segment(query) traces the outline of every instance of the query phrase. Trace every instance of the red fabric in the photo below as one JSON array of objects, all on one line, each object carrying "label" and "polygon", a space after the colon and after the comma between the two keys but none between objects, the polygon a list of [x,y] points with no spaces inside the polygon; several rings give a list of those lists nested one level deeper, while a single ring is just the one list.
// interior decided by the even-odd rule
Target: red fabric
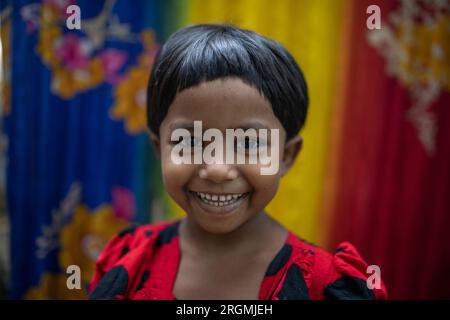
[{"label": "red fabric", "polygon": [[[112,239],[102,253],[97,262],[95,274],[91,284],[91,292],[95,292],[97,286],[101,287],[95,294],[95,299],[113,299],[150,300],[171,300],[175,298],[172,291],[176,277],[180,258],[178,228],[179,221],[154,225],[148,225],[120,234]],[[320,300],[324,299],[325,288],[346,276],[349,279],[357,278],[365,287],[367,265],[359,255],[354,247],[348,243],[344,243],[339,246],[337,253],[333,255],[301,240],[292,233],[289,233],[286,243],[269,267],[260,287],[259,299],[264,300],[286,298],[304,298]],[[296,283],[292,283],[289,271],[294,264],[299,267],[303,279],[298,279]],[[359,298],[351,291],[346,292],[345,283],[339,285],[336,292],[349,298]],[[386,289],[383,283],[381,289],[373,289],[373,298],[380,299],[386,298]],[[301,287],[304,283],[304,292],[294,292],[291,287]],[[108,276],[115,268],[119,268],[120,272],[114,272],[114,276]]]},{"label": "red fabric", "polygon": [[345,97],[346,105],[344,119],[338,183],[335,187],[334,219],[331,224],[332,232],[329,243],[331,248],[344,239],[354,243],[363,255],[381,267],[382,276],[390,290],[390,297],[396,299],[450,298],[450,282],[446,275],[450,270],[450,239],[448,229],[450,225],[450,97],[448,91],[440,93],[439,98],[427,109],[437,120],[436,148],[434,154],[428,154],[418,137],[418,131],[408,119],[407,113],[414,101],[407,89],[396,77],[386,75],[386,59],[367,41],[368,31],[365,27],[367,18],[366,9],[371,3],[381,6],[383,24],[389,22],[389,14],[394,10],[398,10],[400,3],[395,1],[367,1],[354,1],[353,24],[349,52],[350,69],[346,70],[349,84]]}]

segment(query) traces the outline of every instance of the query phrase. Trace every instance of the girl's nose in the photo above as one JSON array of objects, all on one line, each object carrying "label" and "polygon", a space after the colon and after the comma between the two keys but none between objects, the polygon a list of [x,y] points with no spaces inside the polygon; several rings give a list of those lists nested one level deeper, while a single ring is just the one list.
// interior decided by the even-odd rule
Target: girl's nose
[{"label": "girl's nose", "polygon": [[199,170],[199,174],[200,178],[210,180],[216,183],[218,183],[229,180],[233,180],[237,178],[238,174],[237,170],[234,166],[227,164],[216,163],[214,164],[210,164],[206,165]]}]

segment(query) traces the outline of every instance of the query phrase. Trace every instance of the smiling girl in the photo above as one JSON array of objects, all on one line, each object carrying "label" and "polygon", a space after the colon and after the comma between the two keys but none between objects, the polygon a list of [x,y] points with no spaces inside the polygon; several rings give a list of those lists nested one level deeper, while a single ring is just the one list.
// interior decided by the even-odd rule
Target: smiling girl
[{"label": "smiling girl", "polygon": [[[155,61],[148,88],[148,120],[151,138],[161,161],[164,185],[169,194],[186,213],[186,217],[180,220],[132,228],[124,231],[111,240],[97,261],[96,271],[91,286],[91,299],[362,299],[386,299],[386,290],[382,283],[376,288],[368,289],[366,270],[368,266],[350,243],[342,243],[333,255],[306,242],[274,220],[265,212],[265,208],[276,194],[281,177],[288,173],[302,147],[302,139],[299,133],[305,122],[308,103],[307,87],[302,72],[288,51],[278,43],[253,32],[228,25],[194,25],[175,32],[162,47]],[[267,148],[269,152],[277,152],[278,165],[275,174],[261,175],[262,163],[242,163],[219,161],[179,163],[173,159],[173,150],[179,143],[190,144],[202,152],[211,142],[194,136],[194,123],[200,120],[204,129],[216,129],[224,134],[230,129],[279,130],[276,139],[237,135],[234,139],[245,157],[259,148]],[[174,141],[171,134],[178,129],[185,129],[186,136]],[[195,151],[186,156],[195,158]]]}]

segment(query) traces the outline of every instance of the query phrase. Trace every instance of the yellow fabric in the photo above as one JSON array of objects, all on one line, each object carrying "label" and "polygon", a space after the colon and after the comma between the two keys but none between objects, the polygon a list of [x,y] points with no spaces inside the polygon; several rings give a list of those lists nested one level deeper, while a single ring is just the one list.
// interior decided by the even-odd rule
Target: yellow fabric
[{"label": "yellow fabric", "polygon": [[[305,73],[309,88],[310,102],[307,123],[301,134],[304,138],[303,149],[294,167],[282,180],[278,193],[267,209],[272,216],[302,237],[311,241],[319,241],[319,229],[323,223],[319,220],[323,197],[325,168],[329,145],[331,112],[336,81],[337,60],[342,11],[344,4],[342,0],[319,0],[309,1],[287,0],[189,0],[187,5],[186,24],[230,22],[241,27],[250,29],[281,42],[293,55]],[[178,216],[182,214],[180,209],[175,209]]]}]

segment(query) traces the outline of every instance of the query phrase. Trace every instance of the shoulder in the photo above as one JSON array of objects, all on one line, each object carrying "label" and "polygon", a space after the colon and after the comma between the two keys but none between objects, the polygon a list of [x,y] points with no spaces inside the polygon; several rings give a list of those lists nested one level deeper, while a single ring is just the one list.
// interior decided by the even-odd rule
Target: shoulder
[{"label": "shoulder", "polygon": [[138,226],[134,225],[127,228],[120,232],[111,239],[101,253],[97,261],[97,265],[104,265],[119,259],[131,251],[141,250],[142,248],[149,249],[149,246],[161,246],[171,241],[178,234],[177,231],[179,220],[174,221],[166,221],[155,224],[150,224]]},{"label": "shoulder", "polygon": [[154,242],[154,245],[159,246],[163,245],[169,242],[178,235],[178,226],[181,220],[176,220],[172,221],[165,221],[154,224],[150,224],[138,226],[131,226],[117,234],[110,242],[105,250],[109,249],[110,246],[116,242],[122,244],[127,244],[130,249],[135,249],[141,246],[145,246]]},{"label": "shoulder", "polygon": [[[353,245],[348,242],[341,242],[333,254],[327,251],[298,237],[294,234],[290,233],[285,246],[280,253],[284,252],[285,257],[283,258],[286,263],[285,287],[300,287],[289,284],[289,281],[294,282],[300,281],[303,286],[302,293],[302,298],[313,299],[327,299],[332,300],[355,299],[386,299],[387,295],[385,286],[381,279],[373,283],[372,279],[368,278],[373,274],[368,272],[369,265],[365,262]],[[288,290],[284,290],[286,297],[296,293]],[[369,282],[375,285],[368,285]]]},{"label": "shoulder", "polygon": [[[157,249],[171,248],[167,244],[171,243],[174,238],[178,237],[178,228],[179,220],[175,220],[139,226],[131,226],[117,234],[110,240],[101,253],[96,262],[95,272],[90,285],[91,298],[95,298],[98,296],[102,298],[121,298],[134,280],[133,278],[139,274],[143,264],[151,261],[151,257]],[[108,290],[108,294],[102,291]]]}]

